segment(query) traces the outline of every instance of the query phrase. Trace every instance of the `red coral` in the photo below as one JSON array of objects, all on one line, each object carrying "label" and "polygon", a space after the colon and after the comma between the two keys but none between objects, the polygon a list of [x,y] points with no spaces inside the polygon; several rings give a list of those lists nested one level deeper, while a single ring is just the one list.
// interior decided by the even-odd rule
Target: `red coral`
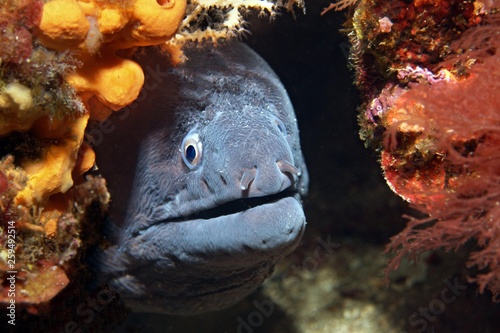
[{"label": "red coral", "polygon": [[455,63],[459,59],[473,59],[476,63],[467,71],[468,77],[456,82],[440,82],[431,86],[425,83],[414,86],[401,96],[386,118],[390,135],[386,137],[382,161],[386,177],[392,188],[421,211],[427,214],[427,218],[409,217],[409,222],[403,231],[391,239],[387,249],[396,253],[387,270],[396,269],[404,255],[414,260],[425,251],[443,247],[447,250],[456,249],[468,241],[473,239],[480,249],[470,255],[468,267],[476,266],[481,272],[471,280],[478,282],[481,293],[487,288],[491,290],[496,301],[500,301],[500,93],[500,40],[500,19],[492,18],[489,26],[478,27],[465,34],[458,44],[469,51],[452,59]]}]

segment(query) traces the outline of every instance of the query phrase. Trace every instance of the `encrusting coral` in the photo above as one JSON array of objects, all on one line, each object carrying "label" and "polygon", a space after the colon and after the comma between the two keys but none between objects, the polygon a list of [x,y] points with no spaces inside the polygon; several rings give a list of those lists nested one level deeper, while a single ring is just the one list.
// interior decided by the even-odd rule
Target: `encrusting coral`
[{"label": "encrusting coral", "polygon": [[[272,16],[279,5],[269,1],[220,0],[216,1],[190,0],[13,0],[0,3],[0,45],[0,191],[0,279],[4,282],[0,288],[0,303],[10,302],[6,280],[9,269],[18,271],[18,291],[13,299],[28,306],[29,312],[36,313],[66,286],[79,270],[78,260],[88,240],[82,238],[84,228],[96,228],[110,199],[104,179],[84,175],[95,164],[95,153],[85,141],[85,132],[89,122],[103,121],[112,113],[132,103],[138,96],[144,83],[143,69],[131,59],[138,47],[160,44],[176,63],[181,60],[181,45],[187,42],[234,37],[244,32],[243,13],[253,7]],[[9,240],[8,233],[13,228],[16,232],[15,246]],[[297,1],[289,1],[288,8]]]},{"label": "encrusting coral", "polygon": [[[353,46],[351,56],[356,72],[356,83],[363,93],[364,102],[360,109],[361,138],[381,153],[380,162],[390,188],[427,216],[423,218],[410,217],[406,229],[392,238],[386,250],[395,252],[396,256],[389,263],[387,272],[397,267],[404,256],[416,261],[423,252],[439,248],[456,249],[468,242],[475,243],[478,249],[469,256],[468,266],[476,269],[469,280],[478,282],[481,293],[487,288],[492,292],[494,301],[500,300],[500,190],[499,156],[500,140],[500,97],[496,92],[500,89],[498,69],[500,62],[500,19],[495,1],[473,1],[451,0],[426,1],[418,0],[402,3],[363,0],[357,4],[350,22],[350,36]],[[346,2],[342,2],[331,8],[342,7]]]}]

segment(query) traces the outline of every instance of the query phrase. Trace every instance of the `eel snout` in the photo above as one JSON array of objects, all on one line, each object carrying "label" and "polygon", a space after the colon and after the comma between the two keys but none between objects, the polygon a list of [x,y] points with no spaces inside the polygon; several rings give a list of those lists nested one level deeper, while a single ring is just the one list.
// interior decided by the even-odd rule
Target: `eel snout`
[{"label": "eel snout", "polygon": [[276,162],[275,166],[275,170],[272,170],[272,176],[263,176],[264,173],[256,166],[250,170],[246,170],[243,174],[240,181],[240,188],[244,191],[250,191],[265,194],[272,194],[282,191],[296,183],[296,182],[301,175],[301,170],[286,160],[283,159]]}]

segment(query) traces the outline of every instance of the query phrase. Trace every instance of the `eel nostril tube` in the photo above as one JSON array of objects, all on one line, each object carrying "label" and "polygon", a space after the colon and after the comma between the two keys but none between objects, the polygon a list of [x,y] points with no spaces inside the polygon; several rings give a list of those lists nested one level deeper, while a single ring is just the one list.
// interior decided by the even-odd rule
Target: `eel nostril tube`
[{"label": "eel nostril tube", "polygon": [[301,172],[300,169],[299,169],[292,164],[285,160],[281,160],[276,162],[278,167],[282,173],[288,173],[295,176],[299,177],[301,176]]},{"label": "eel nostril tube", "polygon": [[253,181],[255,177],[255,173],[253,169],[252,170],[248,170],[244,172],[240,181],[240,188],[243,190],[247,190],[249,186],[250,182],[252,182]]}]

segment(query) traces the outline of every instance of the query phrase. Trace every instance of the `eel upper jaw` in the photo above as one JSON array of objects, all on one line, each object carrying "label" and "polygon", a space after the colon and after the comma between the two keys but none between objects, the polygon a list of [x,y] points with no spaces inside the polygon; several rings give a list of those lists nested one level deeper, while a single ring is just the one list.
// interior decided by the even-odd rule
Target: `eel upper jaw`
[{"label": "eel upper jaw", "polygon": [[214,200],[209,197],[206,203],[188,214],[182,214],[179,216],[162,220],[160,223],[171,222],[181,222],[196,219],[203,219],[207,220],[229,215],[237,214],[264,204],[270,204],[286,197],[293,197],[300,203],[300,194],[297,186],[298,180],[301,176],[301,171],[292,164],[285,160],[280,160],[275,163],[281,173],[281,183],[275,187],[275,192],[255,190],[258,185],[255,182],[257,172],[256,168],[246,170],[242,175],[238,185],[240,187],[233,190],[229,198],[221,200]]},{"label": "eel upper jaw", "polygon": [[[224,252],[226,248],[231,248],[235,257],[245,258],[245,248],[254,250],[261,253],[260,260],[265,260],[270,256],[279,257],[287,254],[296,247],[305,228],[305,218],[301,203],[298,185],[301,174],[299,169],[287,162],[276,162],[275,173],[258,173],[257,168],[253,169],[251,180],[246,183],[246,189],[242,189],[243,185],[241,179],[245,180],[245,171],[236,178],[234,182],[227,182],[226,185],[231,186],[224,196],[215,191],[210,191],[210,195],[191,201],[187,200],[191,192],[186,187],[177,197],[164,206],[157,206],[151,220],[140,228],[136,229],[132,234],[133,238],[153,232],[161,232],[167,235],[173,234],[178,235],[180,230],[193,236],[193,242],[185,240],[190,246],[179,252],[180,257],[191,256],[186,253],[203,253],[205,249],[202,244],[214,250],[214,255]],[[215,242],[214,230],[226,238]],[[194,230],[203,230],[197,237]],[[173,216],[167,212],[178,212]],[[200,243],[200,237],[205,239]],[[227,237],[232,241],[226,241]]]}]

